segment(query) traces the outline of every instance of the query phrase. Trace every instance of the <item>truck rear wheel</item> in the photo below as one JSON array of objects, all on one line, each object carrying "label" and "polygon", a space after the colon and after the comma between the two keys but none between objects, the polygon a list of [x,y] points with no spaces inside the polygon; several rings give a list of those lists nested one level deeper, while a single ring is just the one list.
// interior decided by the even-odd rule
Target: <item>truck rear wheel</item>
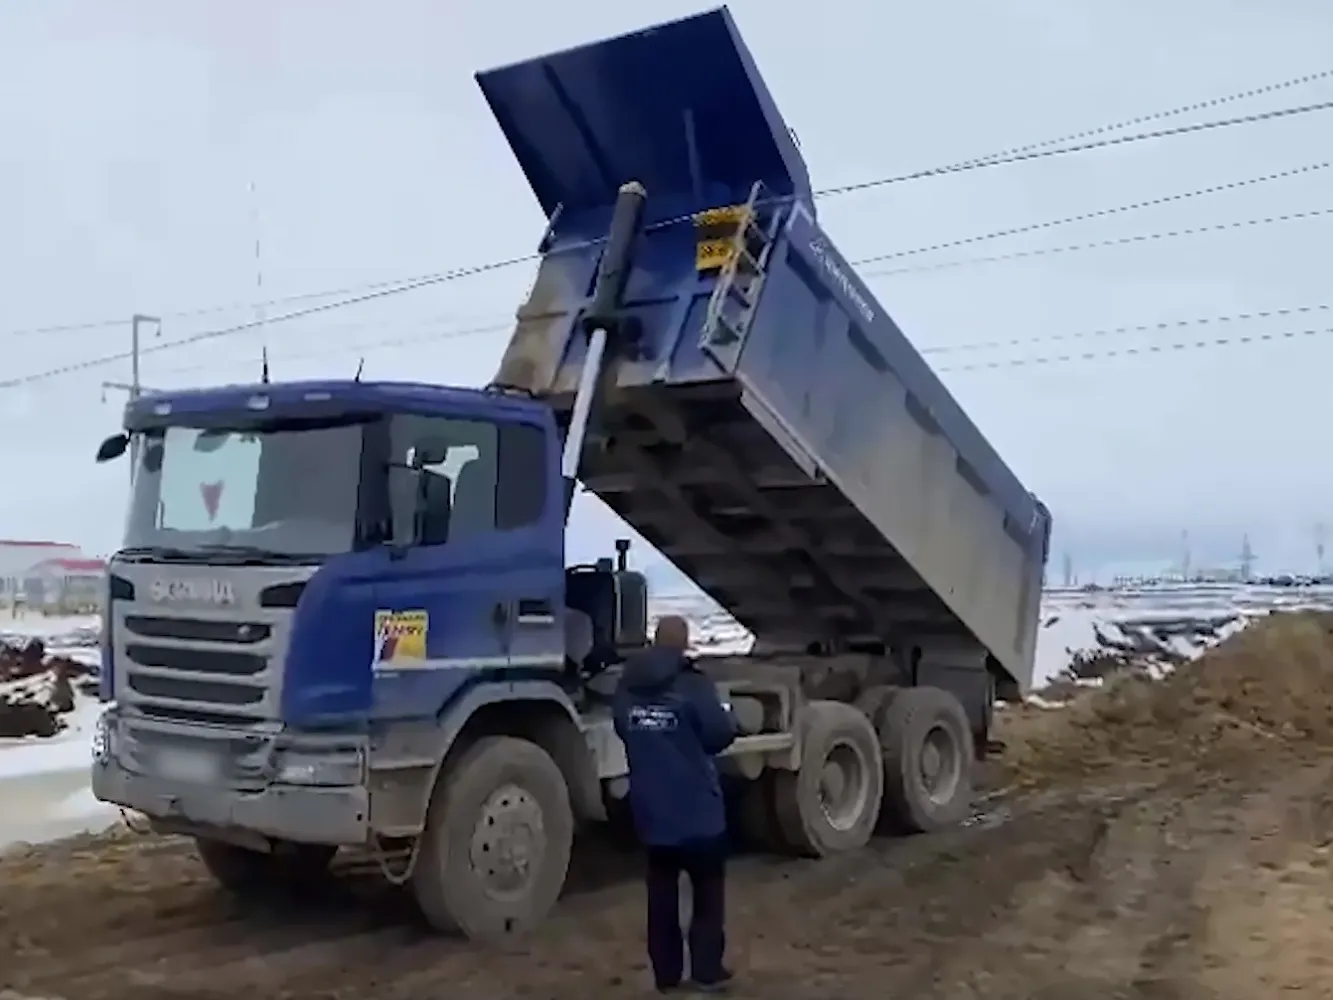
[{"label": "truck rear wheel", "polygon": [[804,856],[819,857],[864,847],[872,835],[882,802],[884,783],[878,735],[868,719],[853,706],[838,702],[816,701],[808,703],[802,715],[802,749],[800,767],[796,772],[776,771],[773,775],[774,811],[787,849]]},{"label": "truck rear wheel", "polygon": [[221,841],[200,837],[196,841],[196,848],[206,868],[217,883],[236,896],[257,898],[290,891],[310,888],[324,879],[337,848],[325,845],[284,843],[275,845],[272,852],[260,852]]},{"label": "truck rear wheel", "polygon": [[567,877],[573,840],[574,820],[567,784],[558,766],[543,748],[527,740],[493,735],[476,741],[457,761],[447,762],[436,782],[411,883],[418,904],[431,925],[441,931],[460,931],[470,939],[502,942],[525,933],[544,919],[556,904]]},{"label": "truck rear wheel", "polygon": [[972,803],[974,743],[968,718],[960,703],[951,693],[931,686],[901,689],[887,707],[879,731],[884,754],[885,792],[880,828],[884,832],[907,833],[934,832],[958,825],[967,817]]}]

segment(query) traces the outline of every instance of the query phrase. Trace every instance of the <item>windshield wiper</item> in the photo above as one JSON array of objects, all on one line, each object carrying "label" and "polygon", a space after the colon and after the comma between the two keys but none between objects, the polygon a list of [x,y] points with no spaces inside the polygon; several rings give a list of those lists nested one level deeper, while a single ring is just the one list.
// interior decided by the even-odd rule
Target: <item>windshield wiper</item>
[{"label": "windshield wiper", "polygon": [[199,546],[196,551],[207,559],[214,560],[221,558],[235,561],[239,564],[255,565],[266,564],[297,565],[320,563],[325,557],[314,554],[297,554],[266,549],[260,546],[218,543]]},{"label": "windshield wiper", "polygon": [[152,561],[173,562],[195,562],[200,561],[200,553],[169,546],[133,546],[121,549],[115,554],[116,558],[124,559],[134,562]]},{"label": "windshield wiper", "polygon": [[175,562],[199,564],[254,565],[302,565],[320,562],[323,557],[314,555],[299,555],[274,551],[255,546],[239,545],[211,544],[185,549],[167,546],[141,546],[122,549],[116,556],[134,562]]}]

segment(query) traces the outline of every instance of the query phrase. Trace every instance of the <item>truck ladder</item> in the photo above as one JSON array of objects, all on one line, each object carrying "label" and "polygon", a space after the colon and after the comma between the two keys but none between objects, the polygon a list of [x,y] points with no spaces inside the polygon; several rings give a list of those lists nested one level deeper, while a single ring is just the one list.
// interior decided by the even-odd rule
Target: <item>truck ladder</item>
[{"label": "truck ladder", "polygon": [[745,204],[738,211],[739,216],[729,252],[718,276],[706,310],[702,343],[720,347],[734,344],[742,340],[752,324],[780,223],[783,215],[764,195],[763,182],[755,182]]}]

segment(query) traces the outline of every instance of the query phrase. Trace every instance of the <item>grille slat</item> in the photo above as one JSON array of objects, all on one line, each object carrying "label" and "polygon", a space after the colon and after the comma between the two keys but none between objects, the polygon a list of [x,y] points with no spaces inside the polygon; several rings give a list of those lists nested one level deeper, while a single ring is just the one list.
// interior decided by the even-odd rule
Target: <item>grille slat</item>
[{"label": "grille slat", "polygon": [[125,627],[136,635],[149,638],[212,642],[241,643],[259,643],[272,636],[272,627],[266,623],[163,618],[130,615],[125,620]]}]

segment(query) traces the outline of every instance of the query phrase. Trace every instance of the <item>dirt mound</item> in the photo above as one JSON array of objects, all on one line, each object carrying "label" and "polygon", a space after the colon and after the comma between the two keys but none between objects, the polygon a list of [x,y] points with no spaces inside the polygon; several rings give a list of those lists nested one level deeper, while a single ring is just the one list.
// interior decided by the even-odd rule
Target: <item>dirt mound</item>
[{"label": "dirt mound", "polygon": [[0,642],[0,738],[53,736],[65,727],[61,716],[75,709],[75,687],[86,686],[93,671],[90,667],[64,656],[48,656],[43,640],[33,638],[20,644]]},{"label": "dirt mound", "polygon": [[1081,696],[1063,708],[1015,707],[1002,722],[1002,737],[1010,747],[1001,766],[1013,784],[1035,785],[1094,776],[1112,769],[1192,767],[1221,771],[1236,767],[1259,748],[1266,754],[1333,747],[1333,613],[1276,613],[1224,641],[1193,662],[1181,664],[1164,679],[1133,674],[1109,679],[1104,687]]}]

